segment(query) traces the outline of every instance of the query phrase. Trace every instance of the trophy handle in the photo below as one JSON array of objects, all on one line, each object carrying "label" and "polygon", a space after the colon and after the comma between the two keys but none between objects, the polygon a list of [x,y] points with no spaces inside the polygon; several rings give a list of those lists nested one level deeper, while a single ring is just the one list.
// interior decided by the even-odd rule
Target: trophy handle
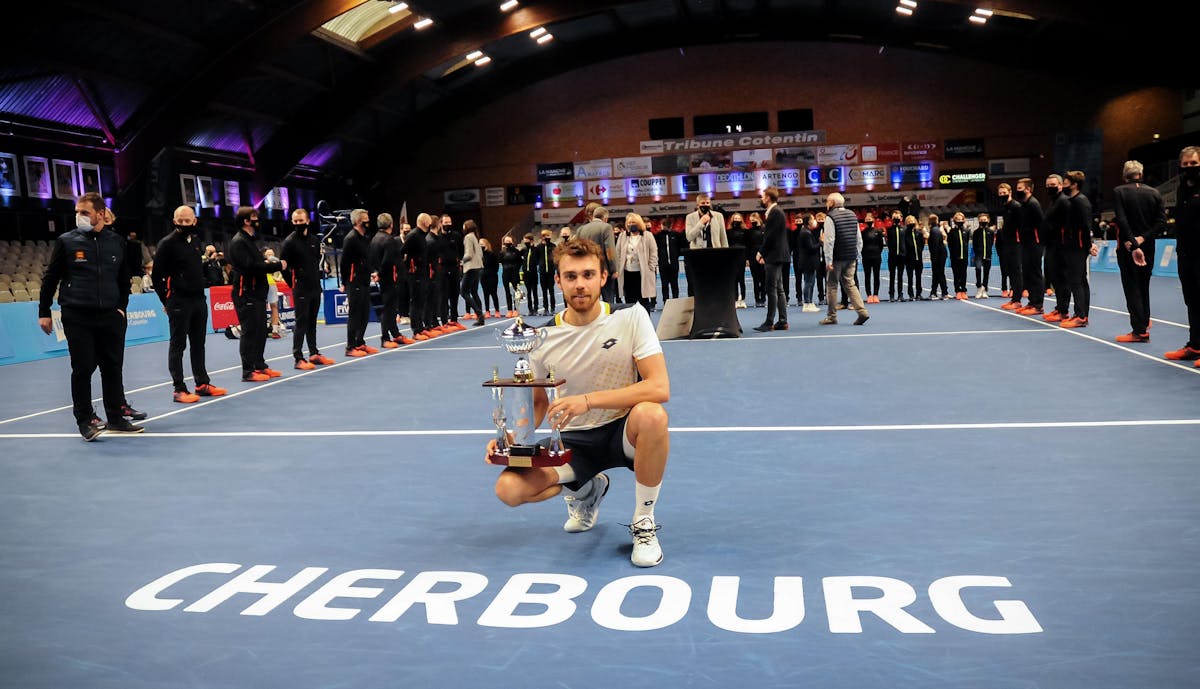
[{"label": "trophy handle", "polygon": [[496,403],[493,412],[493,422],[497,430],[496,445],[496,453],[507,455],[510,450],[509,434],[506,425],[506,419],[503,402],[503,387],[497,387],[493,389],[493,398]]},{"label": "trophy handle", "polygon": [[[565,449],[562,440],[560,431],[557,425],[552,422],[550,425],[551,430],[548,450],[553,455],[557,455],[562,454]],[[552,404],[556,399],[558,395],[558,391],[557,387],[551,387],[546,390],[548,402]]]}]

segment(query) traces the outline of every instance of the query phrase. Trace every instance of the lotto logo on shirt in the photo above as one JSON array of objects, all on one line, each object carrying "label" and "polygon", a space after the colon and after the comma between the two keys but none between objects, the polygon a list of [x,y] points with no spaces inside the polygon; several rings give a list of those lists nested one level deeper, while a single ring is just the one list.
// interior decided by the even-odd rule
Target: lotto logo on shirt
[{"label": "lotto logo on shirt", "polygon": [[86,255],[85,251],[81,250],[76,250],[74,253],[74,262],[86,262]]}]

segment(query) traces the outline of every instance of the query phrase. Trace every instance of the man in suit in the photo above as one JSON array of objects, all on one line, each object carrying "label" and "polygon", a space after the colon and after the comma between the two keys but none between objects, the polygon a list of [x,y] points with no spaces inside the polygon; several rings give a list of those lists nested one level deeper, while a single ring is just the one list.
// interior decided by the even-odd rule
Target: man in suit
[{"label": "man in suit", "polygon": [[[728,242],[723,215],[719,212],[712,210],[711,199],[705,194],[699,194],[696,198],[697,210],[688,214],[685,219],[685,237],[689,244],[689,249],[717,248],[728,247]],[[688,295],[693,297],[693,275],[690,264],[685,260],[685,276],[688,283]]]},{"label": "man in suit", "polygon": [[[765,267],[767,306],[766,320],[754,329],[759,332],[788,329],[786,308],[787,300],[783,286],[783,268],[790,260],[785,215],[778,205],[779,190],[771,185],[762,191],[760,201],[765,210],[764,215],[764,235],[762,245],[755,259]],[[778,308],[778,321],[774,319]]]}]

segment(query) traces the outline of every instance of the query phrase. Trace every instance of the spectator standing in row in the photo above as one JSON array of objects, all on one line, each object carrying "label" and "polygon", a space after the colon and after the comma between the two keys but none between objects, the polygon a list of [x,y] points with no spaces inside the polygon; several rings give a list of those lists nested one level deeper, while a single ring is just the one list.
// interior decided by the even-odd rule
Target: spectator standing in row
[{"label": "spectator standing in row", "polygon": [[342,282],[341,289],[347,296],[348,311],[346,333],[345,355],[352,357],[361,357],[375,353],[378,349],[366,346],[364,336],[369,319],[371,274],[369,256],[370,243],[366,235],[370,217],[365,209],[356,209],[351,212],[352,229],[344,238],[339,269]]},{"label": "spectator standing in row", "polygon": [[461,292],[466,304],[466,312],[475,315],[474,326],[481,326],[485,324],[484,310],[478,293],[481,274],[484,266],[483,259],[483,250],[477,235],[477,223],[469,218],[463,225],[463,242],[464,252],[461,256],[462,275]]},{"label": "spectator standing in row", "polygon": [[[319,236],[312,229],[307,209],[299,208],[292,211],[291,218],[293,230],[285,239],[281,248],[281,260],[287,267],[283,272],[284,278],[292,290],[295,315],[292,350],[297,370],[310,370],[316,366],[335,363],[332,359],[320,354],[316,339],[317,319],[323,294],[320,269],[321,251]],[[306,359],[302,351],[306,342],[309,355]]]},{"label": "spectator standing in row", "polygon": [[838,284],[850,295],[850,307],[859,315],[853,325],[862,325],[870,318],[854,280],[857,264],[862,244],[862,238],[854,213],[844,207],[845,201],[841,193],[835,192],[828,195],[826,200],[827,218],[824,231],[825,254],[830,258],[826,291],[828,298],[827,317],[819,322],[823,325],[832,325],[837,323],[836,305]]},{"label": "spectator standing in row", "polygon": [[646,231],[646,226],[641,216],[635,213],[628,213],[625,222],[625,232],[617,239],[618,279],[621,293],[628,304],[639,303],[649,312],[653,310],[651,299],[656,293],[656,283],[658,263],[658,255],[656,241]]},{"label": "spectator standing in row", "polygon": [[[765,228],[762,246],[756,257],[757,262],[764,266],[765,275],[767,307],[766,317],[763,323],[755,327],[755,331],[788,330],[787,307],[787,299],[782,283],[784,278],[783,269],[788,261],[789,247],[788,249],[786,221],[783,211],[778,206],[779,191],[776,187],[770,186],[761,191],[760,202],[765,209]],[[857,222],[855,228],[857,234]]]},{"label": "spectator standing in row", "polygon": [[502,249],[499,257],[501,266],[501,276],[506,298],[506,317],[515,318],[518,314],[514,297],[517,291],[521,273],[522,255],[517,249],[513,238],[509,235],[505,235],[502,240]]},{"label": "spectator standing in row", "polygon": [[[158,243],[155,253],[153,282],[168,319],[169,331],[168,368],[174,386],[173,401],[186,404],[195,403],[203,396],[218,396],[226,394],[226,390],[212,385],[205,363],[205,341],[208,328],[208,311],[201,258],[191,243],[198,229],[194,211],[190,206],[182,205],[175,210],[173,216],[173,230]],[[195,384],[195,392],[189,391],[183,374],[183,352],[190,342],[191,368]]]},{"label": "spectator standing in row", "polygon": [[1177,203],[1175,211],[1175,229],[1178,259],[1178,273],[1189,320],[1189,339],[1182,348],[1164,354],[1165,358],[1171,360],[1196,361],[1196,367],[1200,367],[1200,147],[1189,146],[1182,149],[1179,156],[1179,178]]},{"label": "spectator standing in row", "polygon": [[268,367],[264,355],[267,336],[267,313],[268,275],[282,268],[286,270],[288,266],[277,259],[267,260],[257,246],[256,234],[261,225],[257,210],[248,206],[241,206],[234,216],[240,230],[229,242],[229,262],[232,268],[231,277],[232,295],[241,330],[239,345],[243,382],[263,382],[278,376],[282,373]]},{"label": "spectator standing in row", "polygon": [[1117,260],[1131,325],[1130,333],[1116,337],[1117,342],[1140,343],[1149,341],[1150,307],[1149,293],[1155,256],[1155,237],[1166,229],[1166,219],[1163,199],[1158,190],[1142,182],[1144,167],[1139,161],[1129,160],[1123,166],[1124,184],[1114,189],[1114,209],[1118,229],[1117,248]]},{"label": "spectator standing in row", "polygon": [[[883,231],[878,225],[872,212],[866,212],[864,219],[864,226],[862,232],[862,260],[864,271],[866,298],[866,303],[879,303],[878,293],[880,286],[880,276],[884,243]],[[797,281],[800,281],[801,271],[799,261],[796,262]],[[806,303],[811,300],[811,288],[806,293]],[[804,240],[802,234],[798,241]]]},{"label": "spectator standing in row", "polygon": [[500,258],[493,249],[491,242],[486,238],[479,238],[482,255],[482,270],[480,274],[480,282],[483,293],[483,299],[484,317],[498,318],[501,314],[499,307],[498,295],[500,262]]},{"label": "spectator standing in row", "polygon": [[679,260],[686,246],[684,233],[676,228],[668,218],[655,237],[657,246],[659,266],[659,273],[662,286],[664,306],[667,299],[679,298],[679,286],[678,282],[679,268]]}]

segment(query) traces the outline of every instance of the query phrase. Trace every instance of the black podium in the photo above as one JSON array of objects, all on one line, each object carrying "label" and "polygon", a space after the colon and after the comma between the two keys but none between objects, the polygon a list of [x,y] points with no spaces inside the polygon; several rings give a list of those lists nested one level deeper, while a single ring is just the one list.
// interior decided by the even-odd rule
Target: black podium
[{"label": "black podium", "polygon": [[736,281],[745,268],[746,253],[743,247],[690,249],[685,256],[694,299],[694,313],[690,339],[729,337],[740,337],[741,327],[736,314],[736,304],[737,294]]}]

